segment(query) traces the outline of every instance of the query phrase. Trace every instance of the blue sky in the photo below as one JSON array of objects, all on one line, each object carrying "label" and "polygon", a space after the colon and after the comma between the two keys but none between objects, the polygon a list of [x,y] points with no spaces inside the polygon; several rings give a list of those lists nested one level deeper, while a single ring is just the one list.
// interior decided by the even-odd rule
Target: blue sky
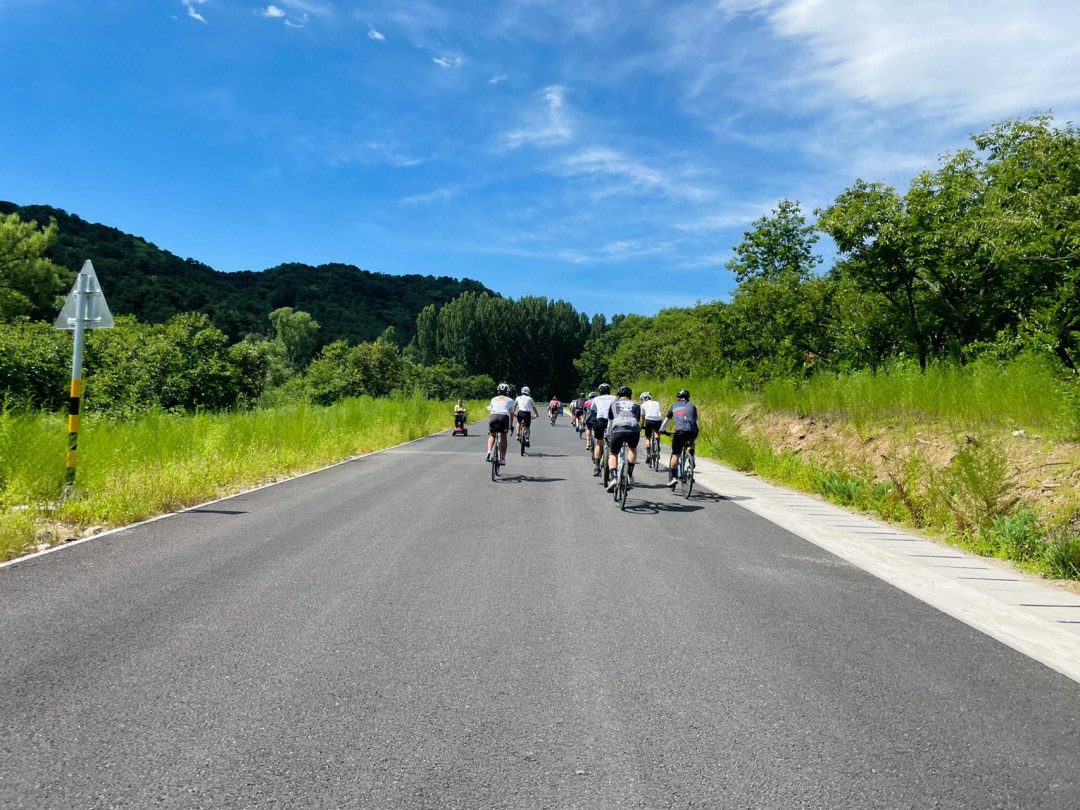
[{"label": "blue sky", "polygon": [[724,265],[748,224],[787,195],[810,209],[826,203],[858,177],[902,183],[992,121],[1049,110],[1069,121],[1080,108],[1080,15],[1075,2],[880,0],[558,1],[530,0],[460,3],[317,0],[0,0],[0,198],[53,205],[133,233],[222,270],[262,269],[284,261],[345,262],[380,272],[469,276],[507,295],[540,294],[567,299],[586,312],[644,312],[727,296],[733,282]]}]

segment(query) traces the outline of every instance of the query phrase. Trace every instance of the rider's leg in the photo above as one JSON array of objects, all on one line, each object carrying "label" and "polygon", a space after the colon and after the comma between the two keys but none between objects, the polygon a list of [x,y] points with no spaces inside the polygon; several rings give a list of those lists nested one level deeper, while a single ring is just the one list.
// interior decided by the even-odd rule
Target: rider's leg
[{"label": "rider's leg", "polygon": [[506,456],[508,440],[506,432],[502,432],[500,435],[501,463],[506,463]]},{"label": "rider's leg", "polygon": [[495,434],[489,431],[487,446],[487,450],[488,458],[490,458],[494,444],[495,438]]}]

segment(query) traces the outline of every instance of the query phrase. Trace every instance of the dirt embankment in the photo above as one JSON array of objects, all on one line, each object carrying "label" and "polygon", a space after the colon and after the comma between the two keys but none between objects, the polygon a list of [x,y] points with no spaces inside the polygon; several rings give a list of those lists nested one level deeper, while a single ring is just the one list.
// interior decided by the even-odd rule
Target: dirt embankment
[{"label": "dirt embankment", "polygon": [[948,467],[963,447],[977,443],[990,446],[1005,459],[1010,493],[1026,503],[1039,506],[1046,514],[1072,523],[1080,514],[1080,443],[1056,441],[1022,431],[975,434],[938,425],[859,425],[817,417],[800,417],[788,414],[765,412],[753,406],[731,414],[746,435],[767,441],[776,452],[786,451],[855,475],[872,477],[876,482],[885,483],[893,479],[902,466],[915,460],[933,470],[941,471]]}]

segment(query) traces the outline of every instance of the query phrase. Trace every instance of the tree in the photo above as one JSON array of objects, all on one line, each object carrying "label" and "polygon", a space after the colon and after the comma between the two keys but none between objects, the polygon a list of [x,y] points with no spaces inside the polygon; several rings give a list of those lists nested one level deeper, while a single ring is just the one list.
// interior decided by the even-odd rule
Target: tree
[{"label": "tree", "polygon": [[37,320],[55,316],[57,299],[72,282],[73,275],[45,258],[46,252],[57,236],[57,226],[53,220],[47,228],[39,229],[36,221],[22,222],[16,213],[0,217],[0,319],[6,320],[25,315]]},{"label": "tree", "polygon": [[315,349],[316,343],[316,333],[320,328],[318,323],[314,321],[309,313],[301,311],[295,311],[290,307],[282,307],[271,312],[269,317],[275,333],[275,342],[290,366],[298,371],[305,366]]}]

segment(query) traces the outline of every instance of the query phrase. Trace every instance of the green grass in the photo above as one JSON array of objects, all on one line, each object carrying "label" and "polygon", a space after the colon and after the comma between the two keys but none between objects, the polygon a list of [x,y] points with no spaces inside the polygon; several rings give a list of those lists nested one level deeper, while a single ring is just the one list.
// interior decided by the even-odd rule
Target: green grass
[{"label": "green grass", "polygon": [[[418,397],[375,400],[367,397],[347,400],[325,407],[301,404],[248,411],[183,415],[152,413],[130,421],[86,418],[80,436],[78,484],[85,497],[58,505],[64,481],[65,419],[56,415],[0,412],[0,559],[8,559],[33,550],[40,528],[53,523],[79,527],[119,525],[191,505],[258,483],[303,472],[356,455],[404,442],[453,426],[452,405]],[[474,418],[483,411],[482,403],[468,403]]]},{"label": "green grass", "polygon": [[1003,363],[986,360],[963,366],[953,363],[934,364],[923,374],[915,363],[896,363],[880,371],[863,371],[845,375],[819,374],[805,381],[777,380],[766,384],[759,393],[760,403],[768,410],[842,419],[860,426],[890,420],[908,424],[932,422],[958,429],[1023,429],[1040,432],[1050,438],[1073,439],[1080,437],[1080,387],[1075,379],[1066,378],[1048,360],[1030,356]]}]

